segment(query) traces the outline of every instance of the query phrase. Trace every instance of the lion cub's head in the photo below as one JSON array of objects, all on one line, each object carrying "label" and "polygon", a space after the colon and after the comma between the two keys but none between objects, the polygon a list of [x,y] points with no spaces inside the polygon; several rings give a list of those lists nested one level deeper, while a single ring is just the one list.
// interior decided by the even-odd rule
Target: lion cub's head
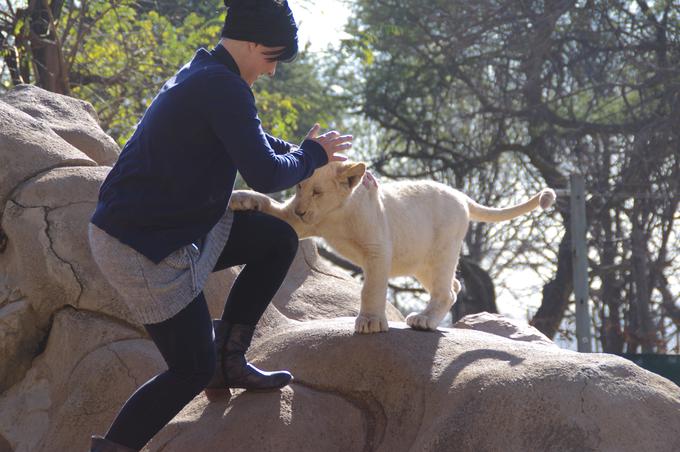
[{"label": "lion cub's head", "polygon": [[341,207],[361,180],[366,170],[366,165],[361,163],[346,161],[342,162],[332,162],[316,170],[312,176],[297,185],[296,192],[292,202],[295,214],[305,223],[311,225],[317,224],[321,221],[331,212]]}]

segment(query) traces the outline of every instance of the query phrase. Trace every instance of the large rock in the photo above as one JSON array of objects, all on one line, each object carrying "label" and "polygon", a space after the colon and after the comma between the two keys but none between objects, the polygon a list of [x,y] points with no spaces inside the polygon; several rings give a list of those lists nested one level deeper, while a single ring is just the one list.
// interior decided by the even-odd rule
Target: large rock
[{"label": "large rock", "polygon": [[[302,322],[277,335],[272,335],[257,344],[250,355],[259,366],[291,369],[296,377],[292,385],[281,392],[266,394],[238,393],[230,402],[207,406],[204,397],[197,398],[145,449],[150,451],[221,450],[224,446],[239,451],[461,451],[680,451],[680,392],[674,384],[616,356],[599,354],[583,354],[469,329],[444,329],[433,333],[411,330],[402,323],[391,323],[389,333],[362,336],[353,333],[353,320],[342,319]],[[309,412],[314,413],[314,421],[308,421]]]},{"label": "large rock", "polygon": [[[108,291],[90,256],[85,229],[96,200],[99,186],[110,168],[98,166],[96,162],[54,132],[50,118],[56,120],[61,117],[64,125],[85,115],[93,122],[85,103],[26,86],[14,90],[0,101],[0,336],[3,340],[0,349],[0,392],[4,392],[23,377],[46,340],[54,314],[64,306],[73,306],[123,318],[128,311],[113,300],[112,291]],[[100,147],[105,148],[113,141],[99,129],[100,134],[92,139],[101,140]],[[35,118],[4,101],[11,102],[36,116]],[[74,121],[70,128],[79,128]]]},{"label": "large rock", "polygon": [[25,84],[16,86],[2,97],[3,101],[24,112],[52,130],[70,144],[84,153],[100,165],[110,166],[117,160],[120,150],[116,142],[100,128],[98,116],[91,104],[82,100],[67,96],[53,93],[33,85]]},{"label": "large rock", "polygon": [[[7,286],[21,295],[25,307],[20,318],[24,325],[30,324],[31,328],[22,328],[21,336],[11,336],[17,343],[12,359],[11,371],[0,372],[0,389],[5,389],[22,377],[49,330],[54,313],[66,305],[122,319],[128,318],[128,311],[115,292],[102,277],[91,256],[87,240],[87,225],[95,205],[99,186],[110,169],[109,167],[76,166],[54,168],[27,180],[14,190],[12,199],[8,201],[0,224],[7,237],[7,244],[0,256],[0,271],[4,276]],[[0,335],[10,329],[2,321]],[[15,321],[20,320],[15,313]]]},{"label": "large rock", "polygon": [[544,345],[552,347],[558,346],[546,336],[534,327],[527,324],[523,324],[516,320],[493,313],[483,312],[465,316],[453,325],[453,328],[470,329],[497,335],[515,340],[530,342]]},{"label": "large rock", "polygon": [[46,170],[61,166],[95,166],[96,162],[61,138],[46,125],[4,102],[0,101],[0,216],[11,192],[24,181]]},{"label": "large rock", "polygon": [[20,379],[30,367],[30,360],[37,351],[39,342],[42,337],[41,333],[38,329],[35,314],[29,304],[24,299],[4,304],[0,309],[0,355],[2,362],[0,369],[0,393]]},{"label": "large rock", "polygon": [[0,398],[0,433],[16,452],[86,450],[89,432],[105,431],[115,413],[136,388],[149,378],[163,369],[164,362],[152,342],[144,338],[141,330],[108,317],[67,307],[56,313],[45,351],[33,361],[31,368],[22,381],[11,388]]},{"label": "large rock", "polygon": [[[109,171],[109,166],[57,168],[39,175],[23,184],[10,204],[13,215],[6,215],[3,227],[11,238],[7,252],[16,269],[12,273],[25,293],[29,295],[39,314],[40,320],[44,320],[62,306],[69,305],[123,319],[130,317],[128,311],[113,288],[104,280],[91,255],[87,238],[87,228],[97,200],[99,188]],[[43,241],[30,240],[30,237],[44,237]]]},{"label": "large rock", "polygon": [[0,259],[0,264],[7,262],[6,271],[10,278],[30,300],[38,316],[38,321],[43,327],[54,311],[65,305],[69,305],[122,318],[128,317],[128,311],[119,301],[115,292],[102,278],[91,256],[87,239],[87,224],[96,204],[99,187],[110,167],[62,167],[45,172],[25,182],[16,192],[12,200],[8,202],[1,226],[8,236],[8,247]]},{"label": "large rock", "polygon": [[[210,403],[201,395],[181,413],[145,450],[182,451],[199,450],[264,452],[269,451],[349,452],[366,450],[364,438],[368,427],[363,412],[354,402],[331,392],[320,391],[300,385],[292,385],[273,393],[254,393],[242,392],[229,403]],[[185,421],[197,427],[197,419],[201,419],[200,426],[189,433]]]}]

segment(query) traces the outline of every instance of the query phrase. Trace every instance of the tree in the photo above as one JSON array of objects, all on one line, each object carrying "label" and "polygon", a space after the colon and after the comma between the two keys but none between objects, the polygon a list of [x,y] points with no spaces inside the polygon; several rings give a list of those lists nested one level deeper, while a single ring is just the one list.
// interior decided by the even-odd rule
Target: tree
[{"label": "tree", "polygon": [[63,93],[68,93],[68,85],[60,41],[55,29],[54,24],[61,16],[63,0],[53,1],[49,3],[45,0],[33,0],[27,3],[21,2],[6,2],[0,9],[0,48],[2,56],[9,69],[11,79],[14,84],[22,83],[29,78],[30,69],[29,62],[21,58],[23,50],[32,53],[33,72],[36,79],[40,80],[41,85],[52,91]]},{"label": "tree", "polygon": [[[566,189],[570,172],[584,172],[592,197],[588,203],[592,293],[597,315],[597,334],[605,351],[663,350],[668,319],[678,325],[673,308],[678,288],[671,283],[678,236],[673,234],[678,202],[678,110],[680,103],[680,4],[676,1],[645,2],[544,0],[538,1],[483,0],[472,4],[439,0],[356,0],[355,18],[347,31],[354,37],[345,43],[345,59],[352,56],[362,70],[345,78],[344,86],[357,111],[380,126],[381,134],[374,163],[383,173],[395,177],[431,177],[460,187],[482,201],[493,200],[493,194],[522,186],[522,194],[544,185]],[[489,234],[499,232],[498,228],[474,224],[467,239],[468,250],[498,278],[494,266],[529,267],[550,278],[543,286],[542,303],[531,322],[552,338],[568,313],[572,284],[568,203],[558,203],[559,219],[530,231],[515,223],[504,231],[525,237],[496,252],[489,249]],[[545,247],[551,232],[557,242]]]}]

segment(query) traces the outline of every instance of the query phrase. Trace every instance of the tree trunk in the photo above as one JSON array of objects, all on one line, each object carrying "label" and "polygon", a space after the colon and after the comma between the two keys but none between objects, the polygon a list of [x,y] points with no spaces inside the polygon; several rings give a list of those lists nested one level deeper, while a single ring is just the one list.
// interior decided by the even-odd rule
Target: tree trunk
[{"label": "tree trunk", "polygon": [[33,59],[37,73],[37,84],[42,88],[60,94],[69,94],[68,74],[64,71],[65,65],[59,40],[52,22],[59,17],[63,4],[62,0],[52,2],[51,7],[46,0],[34,0],[29,8],[33,8],[30,12],[30,42]]},{"label": "tree trunk", "polygon": [[633,306],[636,312],[637,326],[637,330],[633,332],[637,337],[642,348],[642,353],[653,353],[657,342],[655,329],[651,318],[650,297],[650,292],[648,284],[648,275],[649,271],[648,258],[648,250],[646,244],[647,239],[637,218],[633,219],[633,230],[631,236],[631,250],[632,276],[635,288],[633,299]]},{"label": "tree trunk", "polygon": [[496,303],[495,288],[492,280],[488,273],[472,260],[461,257],[458,268],[463,284],[463,288],[459,294],[457,301],[451,309],[452,321],[454,323],[466,315],[482,312],[498,313]]},{"label": "tree trunk", "polygon": [[557,269],[554,279],[544,286],[542,292],[542,303],[530,323],[549,338],[553,338],[557,331],[569,303],[569,297],[573,289],[573,277],[571,243],[571,234],[569,228],[565,228],[565,233],[559,245]]},{"label": "tree trunk", "polygon": [[[611,214],[609,210],[604,210],[600,216],[600,221],[604,234],[604,240],[600,243],[601,261],[600,267],[602,270],[600,276],[602,283],[601,298],[602,312],[601,341],[604,352],[618,354],[622,353],[625,341],[621,327],[620,308],[623,300],[619,284],[616,275],[620,271],[614,269],[614,261],[616,253],[614,237],[612,229]],[[604,314],[604,309],[605,305],[608,309],[608,314]]]}]

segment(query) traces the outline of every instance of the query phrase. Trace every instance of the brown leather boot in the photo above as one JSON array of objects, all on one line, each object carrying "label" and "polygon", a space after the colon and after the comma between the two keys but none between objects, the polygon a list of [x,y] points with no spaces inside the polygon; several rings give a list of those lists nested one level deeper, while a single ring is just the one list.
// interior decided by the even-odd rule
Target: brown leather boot
[{"label": "brown leather boot", "polygon": [[91,436],[91,445],[90,452],[138,452],[137,450],[129,448],[125,446],[115,443],[104,438],[100,436]]},{"label": "brown leather boot", "polygon": [[289,384],[293,377],[288,371],[278,371],[272,372],[262,371],[246,361],[245,354],[251,343],[255,328],[249,325],[233,324],[220,320],[213,320],[213,324],[217,357],[217,364],[215,374],[205,390],[206,395],[210,401],[229,399],[231,394],[228,388],[239,388],[254,391],[270,391],[279,389]]}]

